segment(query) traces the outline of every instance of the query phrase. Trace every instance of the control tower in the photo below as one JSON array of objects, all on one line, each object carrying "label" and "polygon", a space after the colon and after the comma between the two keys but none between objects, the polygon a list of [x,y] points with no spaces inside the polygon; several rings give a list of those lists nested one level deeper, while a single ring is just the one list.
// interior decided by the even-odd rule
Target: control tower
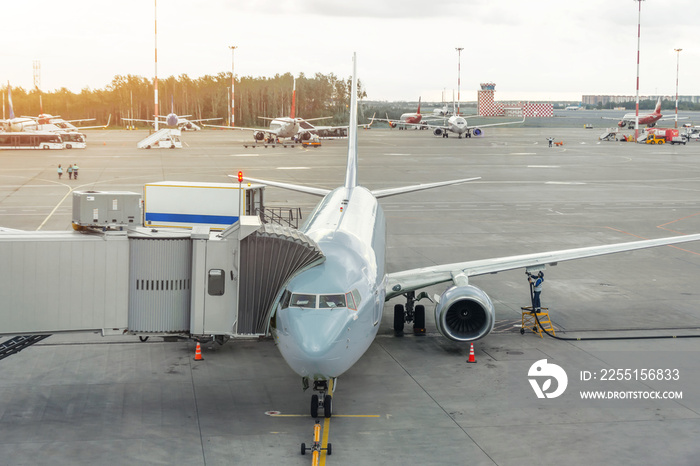
[{"label": "control tower", "polygon": [[495,83],[480,83],[481,88],[478,92],[478,115],[483,116],[496,116],[501,114],[495,103]]}]

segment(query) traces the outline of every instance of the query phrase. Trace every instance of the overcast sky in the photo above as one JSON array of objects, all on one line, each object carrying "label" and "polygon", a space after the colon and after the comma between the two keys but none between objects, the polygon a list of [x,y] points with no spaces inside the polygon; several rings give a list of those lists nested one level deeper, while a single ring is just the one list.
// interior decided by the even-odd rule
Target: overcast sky
[{"label": "overcast sky", "polygon": [[[480,82],[496,82],[496,100],[579,100],[582,94],[614,94],[635,95],[638,3],[633,0],[528,0],[216,0],[158,0],[158,77],[185,74],[192,78],[231,70],[231,45],[235,45],[235,73],[239,76],[269,76],[288,73],[351,75],[351,52],[358,53],[358,73],[371,100],[440,100],[443,93],[448,101],[457,85],[457,47],[464,47],[461,56],[461,100],[475,100]],[[116,74],[133,74],[151,78],[154,74],[154,0],[103,1],[99,0],[35,0],[2,2],[3,46],[0,55],[0,80],[29,89],[33,84],[33,60],[41,61],[41,89],[47,91],[63,87],[73,90],[105,88]],[[700,96],[700,2],[692,0],[648,0],[641,3],[641,43],[640,94],[675,95],[677,48],[684,49],[680,54],[679,94]]]}]

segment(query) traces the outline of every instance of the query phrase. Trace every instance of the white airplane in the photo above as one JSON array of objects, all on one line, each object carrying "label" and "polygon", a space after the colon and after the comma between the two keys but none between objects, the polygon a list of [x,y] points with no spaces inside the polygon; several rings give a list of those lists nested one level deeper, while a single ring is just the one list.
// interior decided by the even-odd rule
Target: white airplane
[{"label": "white airplane", "polygon": [[[385,301],[403,295],[407,300],[407,306],[396,305],[394,311],[395,330],[402,329],[405,321],[411,321],[424,326],[425,308],[414,303],[424,295],[415,296],[416,290],[442,283],[448,283],[449,287],[441,296],[435,310],[437,329],[448,339],[460,342],[471,342],[487,336],[493,330],[495,319],[494,307],[486,292],[468,283],[471,277],[521,268],[541,268],[564,261],[671,244],[700,240],[699,234],[481,260],[476,260],[388,273],[386,269],[386,218],[378,199],[395,195],[468,182],[480,178],[471,178],[386,189],[370,190],[358,184],[358,160],[357,93],[352,91],[345,183],[334,190],[243,177],[243,180],[319,196],[321,200],[300,230],[322,250],[325,260],[321,263],[296,273],[277,294],[272,310],[269,327],[277,346],[288,365],[300,376],[305,387],[312,383],[315,393],[311,398],[311,416],[317,417],[321,409],[325,417],[332,416],[332,392],[336,379],[353,366],[369,348],[378,331]],[[357,89],[356,64],[354,55],[352,89]]]},{"label": "white airplane", "polygon": [[108,127],[111,121],[111,113],[109,116],[108,121],[105,125],[85,126],[75,126],[73,123],[84,121],[94,121],[96,118],[71,120],[65,120],[58,116],[54,116],[50,114],[41,113],[38,117],[25,117],[36,120],[39,126],[40,130],[44,131],[59,132],[78,132],[87,129],[104,129]]},{"label": "white airplane", "polygon": [[111,115],[106,125],[76,127],[71,123],[83,121],[91,121],[96,119],[88,119],[65,120],[57,116],[43,113],[43,106],[40,99],[40,106],[42,113],[36,117],[26,116],[15,117],[11,95],[10,85],[8,81],[8,96],[10,115],[10,119],[0,121],[5,131],[11,132],[34,131],[65,132],[77,132],[84,129],[104,128],[108,126],[111,119]]},{"label": "white airplane", "polygon": [[[191,115],[177,115],[174,111],[174,104],[171,96],[171,111],[167,116],[159,115],[158,118],[158,123],[161,124],[163,123],[170,127],[185,131],[189,130],[192,131],[196,131],[201,130],[201,127],[194,123],[198,122],[218,120],[222,119],[222,117],[201,119],[188,119]],[[121,118],[125,121],[137,121],[155,124],[155,120],[150,120],[130,118]]]},{"label": "white airplane", "polygon": [[[471,135],[478,136],[484,135],[481,128],[488,127],[523,123],[525,121],[525,117],[519,121],[498,123],[494,123],[479,125],[468,125],[466,118],[464,116],[458,115],[455,109],[455,104],[453,101],[453,114],[446,121],[443,125],[433,125],[429,124],[428,127],[433,130],[433,134],[436,136],[448,137],[450,132],[457,134],[460,139],[464,133],[465,138],[470,138],[473,136]],[[466,115],[469,116],[479,116],[477,115]]]},{"label": "white airplane", "polygon": [[36,131],[38,131],[38,124],[36,120],[26,117],[16,117],[14,113],[10,85],[8,80],[7,90],[9,106],[9,119],[5,120],[0,120],[0,124],[3,130],[7,132]]},{"label": "white airplane", "polygon": [[289,117],[282,117],[272,118],[259,116],[258,118],[270,121],[269,128],[265,129],[259,128],[252,128],[232,126],[208,125],[204,126],[226,129],[249,131],[254,132],[254,140],[259,141],[275,142],[280,139],[289,138],[295,138],[303,140],[309,140],[313,134],[321,130],[327,130],[346,129],[346,126],[330,126],[316,127],[308,122],[319,120],[333,118],[331,117],[322,117],[307,119],[296,117],[295,112],[296,84],[294,79],[293,86],[292,103]]}]

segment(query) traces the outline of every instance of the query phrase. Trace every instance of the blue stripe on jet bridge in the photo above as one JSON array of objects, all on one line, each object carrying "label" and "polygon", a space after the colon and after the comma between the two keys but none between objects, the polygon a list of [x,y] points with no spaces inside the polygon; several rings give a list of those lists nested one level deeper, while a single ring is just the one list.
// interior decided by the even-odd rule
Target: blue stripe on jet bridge
[{"label": "blue stripe on jet bridge", "polygon": [[198,224],[208,224],[229,225],[238,221],[239,217],[233,216],[206,215],[190,214],[152,213],[154,212],[148,212],[145,216],[146,222],[172,222]]}]

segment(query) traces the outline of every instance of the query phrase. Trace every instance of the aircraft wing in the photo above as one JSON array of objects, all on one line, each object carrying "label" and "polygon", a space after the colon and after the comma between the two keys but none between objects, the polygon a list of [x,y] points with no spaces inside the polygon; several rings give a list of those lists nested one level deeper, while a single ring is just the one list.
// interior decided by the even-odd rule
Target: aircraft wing
[{"label": "aircraft wing", "polygon": [[467,125],[467,129],[480,128],[496,126],[504,125],[517,124],[524,123],[525,121],[525,117],[523,117],[523,119],[519,121],[510,122],[494,123],[479,125]]},{"label": "aircraft wing", "polygon": [[[266,185],[278,187],[284,189],[320,196],[322,197],[325,196],[331,192],[331,190],[320,188],[316,188],[312,187],[279,182],[246,177],[243,178],[244,181],[249,182],[257,183]],[[237,176],[227,175],[232,178],[237,178]]]},{"label": "aircraft wing", "polygon": [[[108,121],[105,125],[85,126],[77,126],[77,129],[103,129],[109,126],[109,125],[111,121],[111,115],[110,113],[108,120]],[[73,121],[90,121],[88,120],[70,120]],[[95,120],[94,117],[93,119],[89,119],[91,120]]]},{"label": "aircraft wing", "polygon": [[[666,117],[663,117],[658,120],[658,121],[665,120],[674,120],[676,119],[675,116],[670,116]],[[678,120],[687,119],[689,118],[687,117],[678,117]]]},{"label": "aircraft wing", "polygon": [[[134,118],[122,118],[122,120],[127,121],[138,121],[151,123],[155,123],[155,120],[138,119]],[[163,122],[159,120],[159,124]]]},{"label": "aircraft wing", "polygon": [[522,268],[547,265],[555,265],[560,262],[648,248],[700,240],[700,234],[663,238],[572,249],[472,261],[427,267],[387,274],[387,299],[412,291],[429,286],[450,281],[455,275],[463,274],[469,277],[495,273]]},{"label": "aircraft wing", "polygon": [[216,120],[221,120],[224,118],[220,117],[216,117],[218,118],[214,118],[196,119],[188,119],[185,121],[192,122],[211,121]]},{"label": "aircraft wing", "polygon": [[65,122],[70,123],[80,122],[85,121],[94,121],[97,119],[95,118],[88,118],[86,119],[81,119],[69,120],[65,120]]},{"label": "aircraft wing", "polygon": [[[201,126],[218,128],[222,129],[237,130],[249,131],[258,132],[263,132],[267,134],[271,134],[277,136],[279,130],[271,130],[268,128],[262,129],[264,128],[251,128],[234,126],[234,127],[229,126],[204,124]],[[194,120],[189,120],[192,121]]]}]

